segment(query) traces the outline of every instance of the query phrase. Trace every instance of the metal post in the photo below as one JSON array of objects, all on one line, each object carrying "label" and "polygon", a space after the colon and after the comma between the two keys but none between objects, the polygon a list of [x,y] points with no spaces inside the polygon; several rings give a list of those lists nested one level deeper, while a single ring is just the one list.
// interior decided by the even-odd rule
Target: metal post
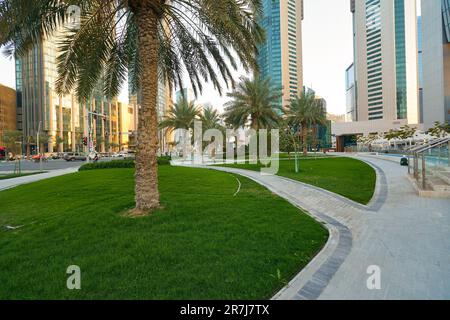
[{"label": "metal post", "polygon": [[410,158],[410,151],[408,154],[408,175],[412,174],[411,173]]},{"label": "metal post", "polygon": [[91,133],[90,118],[90,116],[91,114],[88,110],[87,115],[87,150],[86,163],[90,164],[89,163],[90,161],[89,157],[90,153],[91,137]]},{"label": "metal post", "polygon": [[414,153],[414,177],[417,181],[418,179],[418,155],[419,157],[418,153]]},{"label": "metal post", "polygon": [[40,137],[39,137],[41,129],[42,121],[40,121],[39,124],[37,134],[37,147],[39,158],[39,162],[40,172],[44,171],[43,170],[42,163],[42,157],[40,147]]},{"label": "metal post", "polygon": [[426,154],[422,153],[422,186],[424,191],[426,188],[426,180],[425,163],[425,155]]}]

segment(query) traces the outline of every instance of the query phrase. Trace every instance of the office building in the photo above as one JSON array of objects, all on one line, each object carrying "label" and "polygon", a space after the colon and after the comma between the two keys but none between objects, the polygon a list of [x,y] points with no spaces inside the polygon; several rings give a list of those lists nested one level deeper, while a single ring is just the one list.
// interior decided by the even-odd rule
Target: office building
[{"label": "office building", "polygon": [[389,121],[403,120],[410,124],[419,124],[418,110],[418,65],[417,10],[415,1],[407,0],[354,0],[353,14],[355,21],[355,77],[357,85],[357,115],[358,121],[384,120]]},{"label": "office building", "polygon": [[355,71],[354,66],[352,63],[346,71],[346,107],[345,122],[352,122],[357,121],[357,97],[355,77]]},{"label": "office building", "polygon": [[93,91],[92,98],[79,102],[74,93],[63,96],[56,95],[55,84],[57,77],[57,70],[56,59],[58,55],[58,42],[62,33],[58,33],[43,40],[32,48],[28,53],[22,56],[16,57],[17,122],[17,127],[23,134],[26,153],[34,153],[36,148],[35,139],[38,132],[45,133],[50,139],[44,143],[44,152],[83,151],[88,151],[86,146],[82,144],[83,138],[88,136],[90,127],[92,144],[95,144],[91,147],[100,152],[113,151],[113,146],[119,144],[118,121],[118,101],[105,98],[100,87]]},{"label": "office building", "polygon": [[450,121],[450,0],[422,0],[421,5],[422,38],[423,90],[423,120],[425,129],[432,127],[437,120],[442,123]]},{"label": "office building", "polygon": [[283,97],[279,105],[284,105],[288,103],[291,98],[300,94],[303,86],[302,49],[302,31],[303,9],[303,0],[263,0],[263,15],[261,23],[265,29],[267,38],[265,43],[259,47],[258,63],[260,68],[260,76],[264,78],[270,77],[273,85],[283,89]]},{"label": "office building", "polygon": [[350,0],[351,11],[353,16],[354,64],[346,71],[347,81],[347,96],[349,100],[347,104],[347,120],[352,122],[333,124],[333,134],[338,137],[338,146],[342,146],[346,135],[368,135],[372,133],[383,133],[393,129],[397,129],[406,124],[414,126],[420,126],[419,85],[419,76],[418,63],[419,59],[418,38],[417,6],[415,1],[409,0]]}]

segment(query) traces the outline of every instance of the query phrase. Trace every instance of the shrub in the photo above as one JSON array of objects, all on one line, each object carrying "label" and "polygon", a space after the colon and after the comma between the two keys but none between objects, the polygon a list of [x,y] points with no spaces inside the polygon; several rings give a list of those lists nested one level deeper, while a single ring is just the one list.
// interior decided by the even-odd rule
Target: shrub
[{"label": "shrub", "polygon": [[[101,162],[85,164],[79,168],[79,171],[97,170],[101,169],[105,169],[128,168],[134,168],[135,166],[135,161],[133,160],[114,160],[116,161]],[[158,165],[170,165],[171,157],[169,157],[163,156],[165,157],[158,157]]]}]

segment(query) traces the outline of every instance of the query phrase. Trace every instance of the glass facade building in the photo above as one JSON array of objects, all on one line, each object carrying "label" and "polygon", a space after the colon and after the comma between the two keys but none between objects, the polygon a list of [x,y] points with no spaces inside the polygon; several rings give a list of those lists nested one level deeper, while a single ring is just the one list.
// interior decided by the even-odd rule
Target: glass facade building
[{"label": "glass facade building", "polygon": [[283,97],[280,101],[280,106],[291,98],[300,95],[303,84],[302,66],[301,27],[301,21],[303,18],[303,0],[263,0],[263,15],[260,23],[266,31],[266,42],[259,46],[258,62],[260,70],[260,76],[264,78],[270,78],[274,86],[283,89]]},{"label": "glass facade building", "polygon": [[382,78],[383,74],[382,69],[381,36],[381,5],[380,0],[367,0],[365,5],[366,23],[366,34],[367,66],[368,98],[369,120],[383,119],[383,83]]},{"label": "glass facade building", "polygon": [[[82,151],[87,151],[87,147],[82,144],[83,138],[88,136],[88,121],[90,122],[91,138],[97,151],[101,152],[110,151],[113,145],[120,145],[119,118],[119,107],[117,101],[107,99],[103,94],[101,85],[94,91],[91,98],[84,101],[78,101],[74,93],[63,96],[56,95],[55,82],[58,76],[57,71],[58,42],[62,33],[56,33],[55,35],[43,40],[35,46],[25,55],[16,57],[17,124],[17,129],[23,132],[25,153],[32,152],[36,148],[35,139],[39,129],[49,137],[48,142],[44,143],[45,152]],[[98,113],[107,117],[92,116],[88,117],[88,112]]]},{"label": "glass facade building", "polygon": [[450,0],[442,0],[442,7],[443,19],[443,23],[446,41],[449,43],[450,43]]},{"label": "glass facade building", "polygon": [[416,2],[411,0],[350,0],[351,10],[353,14],[354,56],[354,68],[356,88],[357,121],[385,121],[406,124],[417,124],[419,120],[419,77],[417,63],[418,59],[417,16],[417,9]]},{"label": "glass facade building", "polygon": [[396,75],[397,109],[397,119],[407,119],[407,78],[406,55],[405,12],[405,0],[395,0],[394,6],[395,8],[395,39],[396,61]]},{"label": "glass facade building", "polygon": [[356,96],[356,92],[355,69],[353,63],[346,71],[346,114],[345,118],[346,122],[352,122],[357,121],[357,115]]},{"label": "glass facade building", "polygon": [[421,71],[421,75],[423,91],[423,112],[422,117],[425,130],[434,126],[435,121],[444,122],[450,122],[450,0],[422,0],[421,5],[421,30],[420,28],[421,38],[422,55],[421,63],[422,67]]},{"label": "glass facade building", "polygon": [[282,88],[282,77],[281,54],[281,49],[280,2],[271,0],[263,0],[263,10],[264,14],[261,23],[262,27],[266,30],[266,42],[260,46],[259,50],[258,63],[259,64],[261,77],[266,78],[270,77],[273,85]]}]

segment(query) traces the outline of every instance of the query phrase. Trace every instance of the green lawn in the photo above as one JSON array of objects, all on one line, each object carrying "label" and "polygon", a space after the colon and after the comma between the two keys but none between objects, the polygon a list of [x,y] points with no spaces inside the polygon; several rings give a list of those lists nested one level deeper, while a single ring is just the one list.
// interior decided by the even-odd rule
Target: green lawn
[{"label": "green lawn", "polygon": [[[322,188],[341,195],[357,202],[364,204],[368,204],[373,196],[376,184],[376,172],[371,166],[359,160],[345,157],[331,157],[323,158],[309,158],[300,160],[300,172],[295,174],[295,165],[294,160],[281,160],[278,175],[293,179]],[[238,164],[224,166],[250,170],[259,171],[262,165]]]},{"label": "green lawn", "polygon": [[[239,185],[235,176],[220,172],[198,169],[162,166],[160,170],[160,187],[164,209],[147,218],[125,218],[122,213],[133,206],[133,169],[119,169],[86,171],[26,185],[0,193],[0,299],[256,299],[269,298],[281,288],[310,261],[326,242],[328,233],[320,224],[285,201],[248,179],[237,177],[242,183],[241,191],[234,197]],[[70,292],[66,287],[66,270],[69,265],[80,265],[82,276],[82,290]],[[6,225],[23,227],[7,232]]]},{"label": "green lawn", "polygon": [[43,173],[41,172],[34,172],[30,173],[14,174],[8,174],[4,175],[0,174],[0,180],[12,179],[15,178],[27,176],[39,174]]}]

